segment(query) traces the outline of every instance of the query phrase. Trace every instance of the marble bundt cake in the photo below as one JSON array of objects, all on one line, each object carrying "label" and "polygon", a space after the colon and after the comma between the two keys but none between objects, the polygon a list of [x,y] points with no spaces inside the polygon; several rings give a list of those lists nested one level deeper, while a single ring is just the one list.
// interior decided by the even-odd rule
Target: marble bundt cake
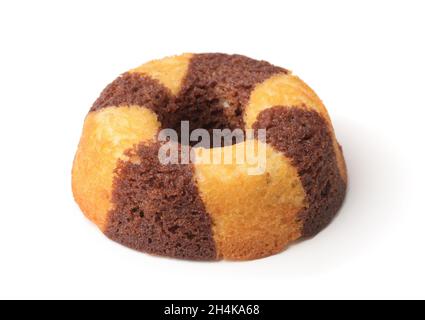
[{"label": "marble bundt cake", "polygon": [[[342,151],[336,139],[329,115],[320,99],[304,82],[285,69],[239,55],[213,54],[186,54],[150,62],[123,74],[105,88],[87,115],[72,172],[74,197],[85,215],[111,239],[131,248],[156,255],[195,260],[244,260],[260,258],[278,253],[296,240],[313,236],[329,224],[341,206],[345,195],[347,176]],[[266,140],[250,139],[237,143],[213,147],[233,152],[250,144],[265,146],[267,164],[263,173],[256,175],[248,174],[249,163],[210,163],[199,161],[164,165],[159,161],[158,152],[163,143],[157,137],[161,129],[170,128],[178,131],[183,120],[189,122],[191,130],[202,128],[209,130],[218,129],[266,129]],[[202,158],[199,147],[194,154]]]}]

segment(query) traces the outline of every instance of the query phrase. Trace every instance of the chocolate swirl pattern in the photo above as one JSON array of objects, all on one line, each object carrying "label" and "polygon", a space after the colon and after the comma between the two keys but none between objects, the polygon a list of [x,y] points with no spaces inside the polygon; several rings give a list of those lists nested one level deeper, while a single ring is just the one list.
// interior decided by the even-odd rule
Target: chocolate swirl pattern
[{"label": "chocolate swirl pattern", "polygon": [[[95,102],[86,118],[72,173],[74,197],[85,215],[99,227],[108,237],[130,248],[156,255],[195,260],[249,260],[276,254],[298,239],[313,236],[328,225],[341,206],[345,195],[347,174],[341,149],[337,142],[328,113],[320,99],[305,83],[285,69],[239,55],[218,54],[187,54],[149,62],[120,76],[106,88]],[[158,152],[163,142],[157,141],[160,129],[170,128],[179,131],[181,121],[190,121],[190,130],[202,128],[211,132],[215,129],[267,129],[267,141],[255,139],[215,148],[224,151],[236,151],[249,145],[265,144],[267,165],[262,175],[249,175],[249,163],[214,164],[198,161],[188,164],[162,165],[158,159]],[[205,155],[194,149],[197,160],[202,160]]]}]

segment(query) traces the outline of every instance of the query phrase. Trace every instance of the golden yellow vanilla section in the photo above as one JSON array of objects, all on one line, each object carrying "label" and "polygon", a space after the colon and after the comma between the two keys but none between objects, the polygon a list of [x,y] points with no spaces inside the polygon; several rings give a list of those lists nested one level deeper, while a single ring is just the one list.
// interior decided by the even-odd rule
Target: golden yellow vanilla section
[{"label": "golden yellow vanilla section", "polygon": [[[305,193],[295,168],[290,164],[290,160],[266,144],[255,140],[248,140],[244,142],[222,148],[212,149],[216,152],[220,152],[224,155],[211,155],[208,149],[196,148],[195,177],[201,197],[213,222],[213,232],[219,258],[231,260],[245,260],[268,256],[281,251],[290,243],[300,237],[302,227],[298,218],[298,213],[305,205]],[[213,160],[220,159],[224,160],[230,152],[233,161],[218,163]],[[265,150],[265,162],[261,162],[259,150]],[[240,158],[241,153],[245,158]]]},{"label": "golden yellow vanilla section", "polygon": [[130,73],[136,73],[145,74],[158,81],[169,89],[175,95],[179,92],[183,80],[187,73],[189,67],[190,61],[194,54],[183,54],[183,55],[164,58],[165,59],[155,60],[147,63],[141,66],[130,71]]},{"label": "golden yellow vanilla section", "polygon": [[290,74],[278,74],[270,78],[257,86],[251,94],[250,99],[245,111],[244,118],[247,128],[250,129],[255,122],[259,114],[263,111],[271,107],[277,106],[306,108],[315,110],[325,118],[332,133],[334,148],[340,173],[344,180],[347,181],[347,176],[345,163],[337,142],[331,120],[327,111],[323,103],[313,90],[299,78]]},{"label": "golden yellow vanilla section", "polygon": [[103,230],[105,227],[108,213],[111,209],[111,196],[114,172],[118,159],[125,159],[124,152],[134,145],[154,138],[160,127],[156,114],[146,108],[137,106],[112,107],[89,113],[85,121],[83,132],[74,162],[72,177],[72,186],[75,199],[87,217]]}]

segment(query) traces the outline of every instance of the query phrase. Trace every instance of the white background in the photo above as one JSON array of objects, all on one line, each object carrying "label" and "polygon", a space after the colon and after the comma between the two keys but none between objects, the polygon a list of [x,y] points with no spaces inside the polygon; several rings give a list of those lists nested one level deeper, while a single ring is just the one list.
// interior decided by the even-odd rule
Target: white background
[{"label": "white background", "polygon": [[[1,137],[0,178],[0,298],[91,298],[200,299],[393,298],[425,298],[425,236],[423,127],[425,83],[425,9],[423,1],[239,1],[23,1],[0,1],[0,131]],[[70,187],[72,162],[86,113],[102,89],[119,74],[148,60],[184,52],[215,52],[238,53],[265,60],[292,70],[314,88],[325,102],[333,119],[339,141],[343,145],[349,170],[350,186],[344,207],[331,225],[314,239],[294,245],[284,253],[262,260],[239,263],[195,263],[158,258],[135,252],[111,242],[86,220],[73,200]]]}]

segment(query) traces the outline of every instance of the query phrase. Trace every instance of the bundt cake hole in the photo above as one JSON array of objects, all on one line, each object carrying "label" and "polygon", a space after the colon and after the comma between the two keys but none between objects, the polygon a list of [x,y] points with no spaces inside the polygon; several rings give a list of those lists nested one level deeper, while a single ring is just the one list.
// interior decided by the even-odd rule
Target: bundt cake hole
[{"label": "bundt cake hole", "polygon": [[[242,141],[240,136],[235,130],[239,129],[240,132],[245,133],[243,125],[234,125],[236,123],[243,124],[242,113],[236,117],[240,119],[237,121],[229,121],[228,116],[221,110],[213,110],[209,116],[196,114],[195,116],[190,116],[186,114],[184,116],[176,117],[177,121],[169,127],[177,132],[177,141],[175,141],[175,137],[170,137],[172,141],[177,142],[183,145],[188,145],[192,147],[215,148],[235,144]],[[204,129],[208,134],[208,140],[205,140],[207,136],[198,137],[198,139],[194,139],[193,132],[198,129]],[[182,128],[182,124],[186,120],[189,124],[189,129],[187,132],[186,128]],[[246,140],[243,135],[242,140]],[[208,109],[207,105],[204,109]],[[229,134],[232,136],[230,140]]]},{"label": "bundt cake hole", "polygon": [[[202,147],[207,148],[223,147],[230,144],[226,140],[219,143],[215,143],[212,135],[214,129],[222,130],[227,129],[233,130],[238,129],[244,130],[243,111],[242,106],[246,104],[246,97],[240,96],[233,84],[223,85],[217,88],[217,81],[211,81],[203,83],[199,83],[199,79],[191,79],[187,78],[180,93],[172,103],[173,111],[170,105],[166,107],[168,112],[167,117],[167,123],[163,123],[164,127],[175,130],[178,135],[178,140],[183,146],[188,144],[192,147],[198,145],[199,141],[190,141],[190,139],[182,139],[182,135],[188,133],[181,130],[182,121],[189,121],[189,137],[195,129],[203,129],[208,131],[210,137],[209,141],[203,141]],[[230,143],[235,144],[235,140]]]}]

